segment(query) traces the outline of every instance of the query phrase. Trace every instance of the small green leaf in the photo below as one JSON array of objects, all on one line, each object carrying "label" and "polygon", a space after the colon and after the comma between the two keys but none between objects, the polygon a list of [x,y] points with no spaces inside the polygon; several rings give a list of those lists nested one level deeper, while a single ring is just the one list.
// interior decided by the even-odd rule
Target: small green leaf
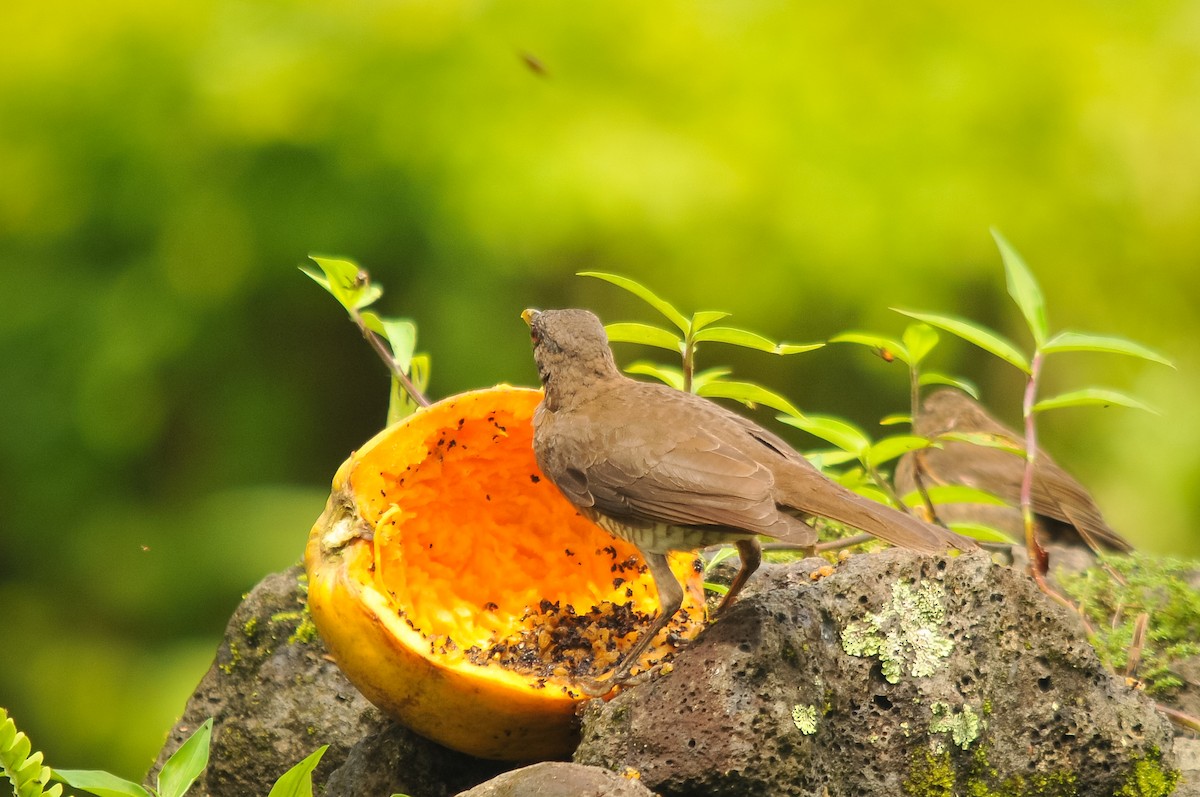
[{"label": "small green leaf", "polygon": [[712,381],[696,389],[697,395],[713,398],[722,398],[733,399],[749,406],[761,404],[794,416],[801,416],[801,412],[786,398],[762,386],[750,382],[734,381]]},{"label": "small green leaf", "polygon": [[858,460],[857,454],[839,448],[811,451],[805,454],[806,459],[819,470],[824,471],[829,468],[838,466]]},{"label": "small green leaf", "polygon": [[912,364],[917,366],[939,342],[939,335],[930,325],[923,324],[911,324],[907,326],[902,335],[902,340],[908,352]]},{"label": "small green leaf", "polygon": [[269,793],[268,797],[312,797],[312,774],[329,745],[323,745],[300,762],[295,765],[277,780]]},{"label": "small green leaf", "polygon": [[991,232],[1000,251],[1006,272],[1006,280],[1008,292],[1020,309],[1037,346],[1041,347],[1046,341],[1049,331],[1043,295],[1032,273],[1020,255],[1002,235],[999,231],[993,228]]},{"label": "small green leaf", "polygon": [[978,400],[980,396],[977,386],[969,380],[936,372],[922,372],[918,379],[919,386],[942,385],[954,387],[964,392]]},{"label": "small green leaf", "polygon": [[[991,493],[977,488],[960,485],[935,485],[927,488],[927,492],[932,502],[937,505],[962,503],[996,505],[1007,505],[1006,501]],[[903,496],[904,503],[911,506],[916,506],[922,504],[923,500],[918,489]]]},{"label": "small green leaf", "polygon": [[1158,410],[1134,398],[1120,392],[1108,389],[1094,388],[1087,388],[1040,400],[1034,406],[1034,411],[1039,412],[1051,409],[1071,407],[1096,406],[1108,407],[1113,405],[1144,410],[1157,414],[1161,414]]},{"label": "small green leaf", "polygon": [[712,342],[720,342],[744,347],[775,354],[794,354],[819,348],[825,344],[777,344],[765,337],[749,331],[731,327],[708,327],[693,335],[693,340],[697,342],[707,341]]},{"label": "small green leaf", "polygon": [[73,788],[85,791],[98,797],[152,797],[149,792],[138,784],[123,779],[104,771],[94,770],[81,770],[53,769],[55,778],[64,782]]},{"label": "small green leaf", "polygon": [[899,308],[891,308],[898,312],[949,332],[997,356],[1022,370],[1026,374],[1030,374],[1030,366],[1027,358],[1011,342],[994,332],[971,321],[955,316],[911,311]]},{"label": "small green leaf", "polygon": [[1132,356],[1159,363],[1174,368],[1174,364],[1163,355],[1140,344],[1118,337],[1068,331],[1064,331],[1055,335],[1042,346],[1043,353],[1048,353],[1075,351],[1114,353]]},{"label": "small green leaf", "polygon": [[867,464],[872,467],[877,467],[901,456],[911,451],[926,448],[931,445],[930,441],[923,437],[912,435],[895,435],[881,439],[866,449],[864,456]]},{"label": "small green leaf", "polygon": [[940,435],[935,439],[939,442],[964,442],[984,447],[993,448],[1024,457],[1026,453],[1020,443],[1011,439],[1007,436],[980,432],[949,432]]},{"label": "small green leaf", "polygon": [[691,322],[691,328],[693,335],[700,330],[709,325],[730,316],[730,313],[721,311],[700,311],[693,314]]},{"label": "small green leaf", "polygon": [[324,287],[349,311],[353,312],[369,305],[378,299],[382,294],[382,289],[365,281],[364,273],[358,265],[352,261],[343,259],[318,257],[310,255],[310,259],[317,263],[324,275],[323,277],[307,267],[302,266],[301,270]]},{"label": "small green leaf", "polygon": [[735,555],[736,549],[732,546],[721,546],[710,555],[705,555],[704,573],[708,573],[719,564]]},{"label": "small green leaf", "polygon": [[623,369],[628,373],[636,375],[643,375],[652,377],[678,390],[684,390],[684,381],[681,369],[656,364],[646,361],[638,361]]},{"label": "small green leaf", "polygon": [[906,364],[912,365],[912,358],[906,346],[899,340],[876,334],[856,331],[848,331],[835,336],[829,339],[830,343],[848,342],[866,346],[881,353],[888,353]]},{"label": "small green leaf", "polygon": [[886,416],[879,421],[880,426],[911,425],[912,421],[911,415],[907,413],[898,413]]},{"label": "small green leaf", "polygon": [[722,380],[731,373],[731,369],[724,367],[713,367],[715,368],[706,369],[693,375],[692,384],[693,390],[697,391],[705,385],[711,382]]},{"label": "small green leaf", "polygon": [[776,345],[774,353],[784,356],[812,351],[821,348],[825,345],[822,341],[817,343],[803,344],[780,343]]},{"label": "small green leaf", "polygon": [[405,319],[398,319],[380,318],[384,330],[382,334],[388,342],[397,364],[401,371],[407,375],[410,371],[416,343],[417,330],[416,326],[412,321]]},{"label": "small green leaf", "polygon": [[209,718],[175,751],[163,766],[158,776],[158,792],[160,797],[181,797],[208,765],[210,741],[214,719]]},{"label": "small green leaf", "polygon": [[779,416],[778,420],[807,432],[857,456],[861,456],[872,443],[862,430],[846,421],[830,416],[810,414],[802,417]]},{"label": "small green leaf", "polygon": [[676,308],[636,281],[626,277],[609,273],[585,271],[576,273],[578,276],[593,277],[613,284],[633,294],[647,303],[678,327],[682,334],[687,335],[690,330],[690,322]]},{"label": "small green leaf", "polygon": [[990,543],[1011,543],[1012,539],[1002,531],[986,525],[972,522],[961,521],[963,522],[948,522],[948,527],[953,531],[981,542]]},{"label": "small green leaf", "polygon": [[678,354],[682,352],[683,342],[678,336],[666,330],[652,325],[635,322],[619,322],[606,325],[606,332],[611,342],[633,343],[654,346],[672,351]]}]

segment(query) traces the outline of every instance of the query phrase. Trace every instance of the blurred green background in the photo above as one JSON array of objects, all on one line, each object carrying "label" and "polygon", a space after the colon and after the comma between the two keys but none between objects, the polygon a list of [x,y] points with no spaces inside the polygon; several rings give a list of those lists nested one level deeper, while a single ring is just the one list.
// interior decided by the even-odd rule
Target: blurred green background
[{"label": "blurred green background", "polygon": [[[501,381],[534,384],[522,307],[584,305],[610,320],[653,320],[648,310],[612,286],[572,275],[588,268],[638,277],[686,310],[725,308],[741,326],[802,343],[858,327],[897,335],[905,324],[890,305],[963,314],[1025,341],[988,228],[997,225],[1025,256],[1046,289],[1052,325],[1127,336],[1167,353],[1180,370],[1093,355],[1061,355],[1048,366],[1048,393],[1095,382],[1129,390],[1163,410],[1162,417],[1125,410],[1070,410],[1045,417],[1046,445],[1096,491],[1114,526],[1146,550],[1200,554],[1200,418],[1191,408],[1199,387],[1200,289],[1200,2],[833,3],[725,2],[268,2],[204,0],[183,3],[5,1],[0,21],[0,361],[0,700],[56,766],[101,767],[139,778],[209,662],[230,611],[261,576],[297,561],[337,464],[384,421],[387,376],[334,301],[295,269],[310,251],[354,257],[387,289],[381,311],[414,318],[433,361],[434,396]],[[905,374],[856,347],[834,346],[788,359],[710,348],[700,356],[785,392],[805,410],[843,414],[864,425],[905,405]],[[1012,420],[1019,399],[1016,373],[967,345],[944,339],[935,366],[976,379],[999,414]],[[621,346],[620,361],[647,354]],[[801,447],[816,443],[783,429]]]}]

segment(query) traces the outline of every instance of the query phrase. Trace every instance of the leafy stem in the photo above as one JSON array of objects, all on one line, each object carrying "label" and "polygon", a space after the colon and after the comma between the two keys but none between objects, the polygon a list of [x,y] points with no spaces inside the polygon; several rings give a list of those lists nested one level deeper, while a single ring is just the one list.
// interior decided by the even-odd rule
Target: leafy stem
[{"label": "leafy stem", "polygon": [[411,320],[384,317],[365,309],[381,297],[383,289],[371,283],[369,273],[350,260],[312,256],[312,260],[320,267],[320,272],[301,266],[302,271],[323,287],[342,305],[363,336],[391,372],[392,382],[387,423],[392,423],[431,403],[423,391],[428,386],[429,360],[427,355],[415,354],[416,328]]}]

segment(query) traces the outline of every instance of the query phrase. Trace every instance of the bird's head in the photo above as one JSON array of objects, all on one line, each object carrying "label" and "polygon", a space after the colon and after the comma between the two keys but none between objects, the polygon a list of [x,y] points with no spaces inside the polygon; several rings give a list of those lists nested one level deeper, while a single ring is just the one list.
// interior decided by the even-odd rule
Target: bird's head
[{"label": "bird's head", "polygon": [[593,313],[583,309],[540,310],[526,309],[521,316],[530,327],[534,357],[548,402],[559,403],[573,392],[591,385],[598,381],[620,375],[612,355],[603,325]]}]

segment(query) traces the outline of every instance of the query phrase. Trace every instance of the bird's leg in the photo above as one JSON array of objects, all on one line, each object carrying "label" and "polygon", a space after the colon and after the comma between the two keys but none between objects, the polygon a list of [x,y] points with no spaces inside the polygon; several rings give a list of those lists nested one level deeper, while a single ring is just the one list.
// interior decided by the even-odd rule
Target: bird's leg
[{"label": "bird's leg", "polygon": [[593,680],[579,683],[581,691],[590,696],[599,696],[608,693],[613,687],[628,681],[630,674],[657,635],[670,621],[681,607],[684,595],[683,589],[670,568],[665,554],[642,552],[643,558],[649,569],[659,595],[660,610],[648,629],[641,633],[636,642],[610,676],[603,680]]},{"label": "bird's leg", "polygon": [[751,536],[736,542],[741,563],[738,572],[735,577],[717,610],[717,614],[723,612],[734,600],[752,574],[757,570],[761,563],[762,553],[761,545],[756,537]]}]

